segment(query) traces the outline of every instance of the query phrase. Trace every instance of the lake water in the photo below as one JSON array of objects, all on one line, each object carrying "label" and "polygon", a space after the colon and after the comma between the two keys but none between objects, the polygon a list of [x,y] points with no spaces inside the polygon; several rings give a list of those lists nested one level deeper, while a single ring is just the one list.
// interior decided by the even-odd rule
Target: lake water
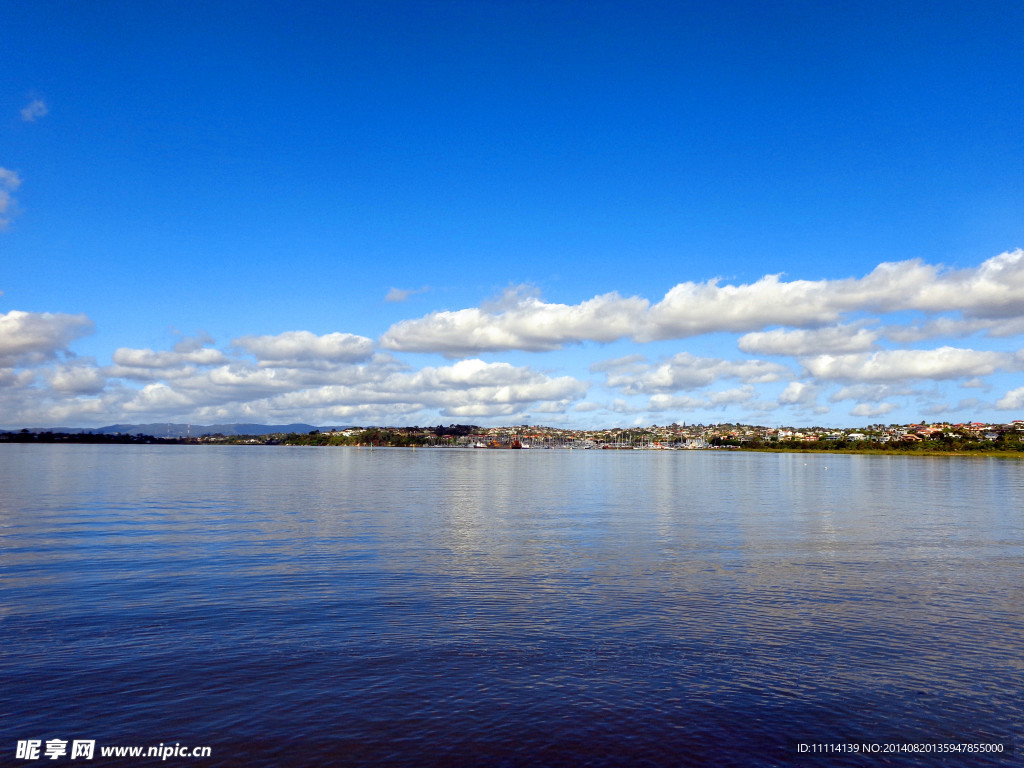
[{"label": "lake water", "polygon": [[[1024,711],[1024,464],[1017,460],[706,452],[404,450],[261,447],[1,445],[0,455],[0,765],[388,766],[1011,765],[1021,755],[800,755],[797,743],[1020,743]],[[95,759],[15,760],[19,740],[95,740]],[[103,759],[100,745],[210,745],[206,758]]]}]

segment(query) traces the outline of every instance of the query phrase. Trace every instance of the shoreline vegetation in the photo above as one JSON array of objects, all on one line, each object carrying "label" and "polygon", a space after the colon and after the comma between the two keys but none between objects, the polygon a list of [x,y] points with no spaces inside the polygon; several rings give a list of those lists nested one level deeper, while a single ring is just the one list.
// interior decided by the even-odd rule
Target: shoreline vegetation
[{"label": "shoreline vegetation", "polygon": [[1007,424],[874,425],[863,430],[846,430],[771,428],[736,424],[694,425],[582,431],[534,426],[483,428],[471,424],[430,427],[351,427],[301,432],[275,432],[263,434],[211,434],[159,437],[151,434],[98,431],[60,431],[38,430],[0,431],[0,443],[79,444],[223,445],[393,447],[466,447],[490,449],[669,450],[713,450],[782,453],[816,453],[882,455],[1024,457],[1024,422],[1018,421]]}]

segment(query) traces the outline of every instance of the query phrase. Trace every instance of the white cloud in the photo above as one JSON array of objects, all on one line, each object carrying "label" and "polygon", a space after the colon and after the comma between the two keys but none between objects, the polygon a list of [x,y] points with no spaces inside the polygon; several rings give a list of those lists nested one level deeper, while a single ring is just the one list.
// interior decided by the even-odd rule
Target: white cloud
[{"label": "white cloud", "polygon": [[492,311],[482,308],[437,312],[418,319],[402,321],[392,326],[379,340],[383,348],[400,351],[440,353],[448,357],[472,356],[482,352],[515,350],[546,351],[586,340],[609,342],[630,335],[648,307],[648,301],[638,298],[624,298],[615,293],[610,293],[573,305],[546,303],[535,297],[518,294]]},{"label": "white cloud", "polygon": [[605,372],[607,385],[628,394],[667,392],[698,389],[709,386],[721,379],[733,378],[752,383],[767,383],[789,378],[792,374],[788,367],[778,364],[755,360],[727,361],[722,359],[698,357],[684,351],[656,365],[640,363],[635,356],[592,366],[592,370],[601,370]]},{"label": "white cloud", "polygon": [[225,362],[227,358],[222,351],[210,348],[201,348],[183,352],[156,351],[149,349],[117,348],[112,357],[114,363],[125,368],[162,369],[178,368],[189,365],[201,365],[206,366],[219,364]]},{"label": "white cloud", "polygon": [[4,389],[8,392],[30,386],[36,380],[36,372],[31,370],[16,370],[13,368],[0,368],[0,388]]},{"label": "white cloud", "polygon": [[812,330],[793,330],[775,329],[770,331],[750,333],[741,337],[738,342],[738,346],[741,351],[751,354],[802,356],[820,354],[840,354],[862,352],[872,349],[879,336],[878,332],[854,325],[840,325]]},{"label": "white cloud", "polygon": [[1014,356],[1004,353],[962,349],[945,346],[932,350],[885,350],[866,355],[822,355],[805,359],[801,361],[809,373],[818,379],[848,381],[898,381],[910,379],[928,379],[937,380],[984,376],[999,370],[1015,370],[1020,366]]},{"label": "white cloud", "polygon": [[632,354],[627,356],[597,362],[590,365],[590,371],[595,372],[605,372],[609,371],[642,373],[650,368],[647,358],[641,354]]},{"label": "white cloud", "polygon": [[996,403],[996,408],[1000,410],[1020,410],[1024,409],[1024,387],[1020,387],[1009,391],[1001,398]]},{"label": "white cloud", "polygon": [[785,405],[794,405],[803,408],[814,408],[817,404],[817,398],[819,394],[819,388],[810,383],[798,381],[791,381],[778,398],[779,403]]},{"label": "white cloud", "polygon": [[899,325],[888,326],[879,330],[880,334],[897,343],[912,343],[938,337],[964,337],[979,333],[990,338],[1005,338],[1024,334],[1024,315],[1006,318],[954,317],[938,317],[921,324]]},{"label": "white cloud", "polygon": [[797,281],[783,282],[778,275],[768,275],[755,283],[740,285],[721,285],[718,278],[701,283],[687,282],[674,286],[662,300],[651,308],[648,327],[640,333],[640,340],[681,338],[722,331],[741,332],[762,328],[769,325],[801,326],[835,322],[843,308],[826,302],[825,282]]},{"label": "white cloud", "polygon": [[839,402],[843,400],[853,400],[859,402],[870,402],[877,403],[894,396],[907,396],[920,394],[917,390],[902,384],[855,384],[847,386],[843,386],[829,397],[830,402]]},{"label": "white cloud", "polygon": [[384,301],[391,303],[398,303],[405,302],[414,295],[427,292],[430,288],[425,286],[418,289],[400,289],[395,287],[391,287],[385,297]]},{"label": "white cloud", "polygon": [[511,409],[523,410],[536,403],[559,402],[566,406],[583,397],[587,390],[587,384],[567,376],[554,378],[525,367],[518,367],[505,363],[488,363],[476,359],[460,361],[451,366],[439,368],[427,368],[412,374],[397,374],[383,382],[384,386],[390,384],[404,397],[415,394],[415,398],[426,405],[441,408],[443,413],[466,415],[470,409],[480,406],[495,408],[502,412]]},{"label": "white cloud", "polygon": [[748,403],[755,398],[756,392],[752,386],[747,385],[743,387],[719,392],[710,393],[708,399],[713,406],[720,406],[744,403]]},{"label": "white cloud", "polygon": [[130,400],[121,406],[126,413],[138,413],[157,414],[191,409],[195,404],[194,400],[183,394],[174,390],[171,386],[161,383],[153,383],[147,385],[142,389]]},{"label": "white cloud", "polygon": [[173,351],[180,353],[187,353],[197,351],[208,345],[215,343],[215,339],[205,332],[200,331],[195,336],[182,338],[173,345]]},{"label": "white cloud", "polygon": [[94,326],[91,320],[83,314],[74,315],[28,312],[13,310],[5,314],[0,313],[0,366],[30,365],[53,359],[60,353],[67,352],[70,342],[93,332]]},{"label": "white cloud", "polygon": [[22,182],[22,181],[17,172],[4,168],[0,167],[0,187],[12,191],[16,191]]},{"label": "white cloud", "polygon": [[34,122],[38,119],[47,115],[49,110],[44,101],[40,99],[33,99],[29,104],[22,108],[20,112],[22,120],[28,122]]},{"label": "white cloud", "polygon": [[332,364],[357,362],[369,359],[373,353],[373,341],[365,337],[346,333],[332,333],[318,336],[308,331],[289,331],[277,335],[245,336],[234,339],[232,345],[251,354],[259,360],[261,365],[304,367],[311,364],[326,363]]},{"label": "white cloud", "polygon": [[991,388],[991,384],[982,378],[975,378],[961,383],[959,387],[971,389],[982,389],[987,390]]},{"label": "white cloud", "polygon": [[342,366],[328,373],[290,368],[258,367],[240,360],[205,371],[193,371],[185,377],[154,382],[123,399],[119,407],[127,413],[150,412],[157,413],[186,412],[199,417],[243,418],[328,421],[360,414],[376,422],[384,415],[407,415],[434,409],[443,416],[462,419],[508,417],[536,409],[563,413],[587,393],[587,384],[570,377],[552,377],[529,368],[477,360],[464,360],[449,366],[425,368],[415,372],[403,371],[388,356],[377,356],[367,364]]},{"label": "white cloud", "polygon": [[673,287],[661,302],[651,307],[649,328],[635,336],[637,340],[678,338],[722,331],[739,332],[758,331],[768,326],[813,327],[836,323],[844,313],[868,310],[892,311],[902,308],[913,308],[915,294],[938,274],[938,268],[915,261],[881,264],[865,277],[814,281],[802,280],[786,281],[779,275],[768,275],[751,284],[721,286],[719,278],[700,283],[686,282]]},{"label": "white cloud", "polygon": [[881,403],[876,405],[864,404],[860,404],[854,407],[850,412],[851,415],[864,418],[872,418],[888,414],[895,410],[897,406],[891,403]]},{"label": "white cloud", "polygon": [[[650,411],[664,411],[668,410],[687,411],[722,408],[738,405],[752,406],[756,396],[756,391],[752,386],[747,385],[740,388],[710,392],[701,397],[660,394],[653,395],[649,400],[648,407]],[[770,410],[771,406],[765,406],[759,403],[756,410]]]},{"label": "white cloud", "polygon": [[[720,279],[677,284],[653,307],[647,299],[607,293],[574,305],[546,303],[536,296],[517,291],[495,306],[439,312],[395,324],[381,338],[381,346],[393,350],[440,353],[450,357],[469,356],[482,352],[510,350],[545,351],[584,341],[609,342],[628,337],[640,342],[688,337],[717,332],[753,333],[774,325],[807,330],[837,324],[846,313],[916,311],[927,313],[960,312],[969,317],[1014,322],[1024,313],[1024,249],[995,256],[974,268],[948,270],[916,260],[880,264],[865,277],[834,280],[783,280],[780,275],[768,275],[753,283],[738,285],[723,284]],[[804,347],[810,352],[812,343],[840,345],[836,352],[870,348],[877,337],[876,332],[861,329],[849,337],[841,330],[823,330],[817,335],[786,337],[781,329],[745,339],[748,345],[786,349]]]},{"label": "white cloud", "polygon": [[17,202],[11,193],[17,190],[22,182],[20,176],[14,171],[0,167],[0,230],[6,229],[13,218]]},{"label": "white cloud", "polygon": [[976,268],[967,268],[938,274],[936,278],[922,285],[912,298],[909,307],[930,312],[939,312],[958,309],[972,316],[995,318],[1019,315],[1024,309],[1024,250],[1018,249],[989,259]]},{"label": "white cloud", "polygon": [[64,364],[56,367],[50,376],[50,387],[57,392],[78,395],[89,395],[96,394],[102,391],[106,385],[107,378],[100,369],[96,367],[95,361],[91,359],[78,359],[72,364]]},{"label": "white cloud", "polygon": [[[295,420],[326,424],[359,419],[375,424],[387,418],[424,422],[437,416],[481,423],[525,419],[533,413],[555,421],[598,411],[634,415],[656,410],[726,410],[751,415],[786,406],[799,416],[828,410],[818,402],[851,401],[853,418],[878,416],[906,406],[921,414],[956,401],[955,386],[991,388],[992,373],[1024,371],[1024,352],[992,340],[986,350],[946,345],[931,349],[879,348],[941,336],[981,334],[991,340],[1024,335],[1024,252],[1015,250],[968,269],[948,270],[916,261],[880,265],[860,279],[805,281],[769,276],[748,285],[728,285],[719,280],[679,284],[654,306],[647,299],[606,293],[577,304],[549,303],[528,287],[512,287],[493,302],[475,308],[439,312],[393,325],[379,340],[384,349],[439,353],[455,360],[414,370],[398,355],[376,350],[373,339],[348,333],[287,332],[274,335],[240,335],[222,350],[207,333],[178,338],[169,350],[118,348],[109,367],[72,354],[70,343],[93,329],[87,316],[15,312],[0,315],[0,414],[47,423],[61,417],[104,421],[191,419]],[[619,357],[590,364],[590,378],[616,392],[617,400],[588,401],[589,381],[520,364],[481,361],[476,353],[509,350],[547,351],[586,341],[615,342]],[[626,343],[721,331],[741,334],[736,343],[744,354],[779,356],[772,359],[713,357],[681,352],[658,358],[635,354]],[[978,404],[978,409],[1016,409],[1024,396],[1012,388],[1000,401]],[[587,351],[548,358],[548,365],[572,365]],[[4,171],[0,178],[11,190],[21,181],[14,172]],[[899,311],[896,323],[867,315]]]},{"label": "white cloud", "polygon": [[234,421],[257,422],[282,422],[303,421],[321,425],[410,425],[420,416],[418,407],[396,404],[334,405],[313,411],[275,410],[272,402],[260,400],[197,408],[193,411],[196,421],[202,423],[229,423]]},{"label": "white cloud", "polygon": [[631,405],[625,399],[619,398],[613,399],[613,401],[609,409],[612,412],[624,415],[630,415],[640,413],[644,411],[644,409]]},{"label": "white cloud", "polygon": [[648,410],[656,412],[671,410],[675,411],[690,412],[711,407],[708,399],[694,396],[660,394],[652,396],[648,402]]},{"label": "white cloud", "polygon": [[921,408],[921,413],[930,416],[938,416],[944,414],[949,414],[959,412],[975,412],[983,404],[976,398],[961,399],[955,406],[947,402],[943,402]]}]

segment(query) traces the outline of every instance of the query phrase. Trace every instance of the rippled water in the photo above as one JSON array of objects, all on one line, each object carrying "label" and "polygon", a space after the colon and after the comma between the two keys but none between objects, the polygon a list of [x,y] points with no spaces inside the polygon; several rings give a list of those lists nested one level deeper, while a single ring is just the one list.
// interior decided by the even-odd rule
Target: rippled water
[{"label": "rippled water", "polygon": [[[685,452],[398,450],[160,446],[2,445],[0,451],[0,756],[12,763],[18,739],[95,739],[98,745],[209,744],[212,758],[167,760],[166,765],[551,766],[826,765],[1012,765],[1014,757],[799,757],[795,742],[1020,742],[1024,712],[1024,462],[989,459]],[[121,758],[110,765],[151,764]]]}]

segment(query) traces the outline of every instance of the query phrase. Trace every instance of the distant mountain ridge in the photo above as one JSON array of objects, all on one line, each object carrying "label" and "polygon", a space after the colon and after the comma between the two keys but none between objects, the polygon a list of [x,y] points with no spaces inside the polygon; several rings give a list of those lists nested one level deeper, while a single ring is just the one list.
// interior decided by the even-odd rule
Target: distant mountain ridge
[{"label": "distant mountain ridge", "polygon": [[334,429],[344,429],[348,427],[321,427],[300,423],[275,425],[244,423],[204,425],[160,422],[144,424],[117,424],[95,428],[82,428],[60,427],[28,429],[33,433],[45,432],[109,434],[143,434],[155,437],[199,437],[206,434],[222,434],[226,436],[243,435],[262,435],[280,433],[307,433],[314,430],[327,431]]}]

